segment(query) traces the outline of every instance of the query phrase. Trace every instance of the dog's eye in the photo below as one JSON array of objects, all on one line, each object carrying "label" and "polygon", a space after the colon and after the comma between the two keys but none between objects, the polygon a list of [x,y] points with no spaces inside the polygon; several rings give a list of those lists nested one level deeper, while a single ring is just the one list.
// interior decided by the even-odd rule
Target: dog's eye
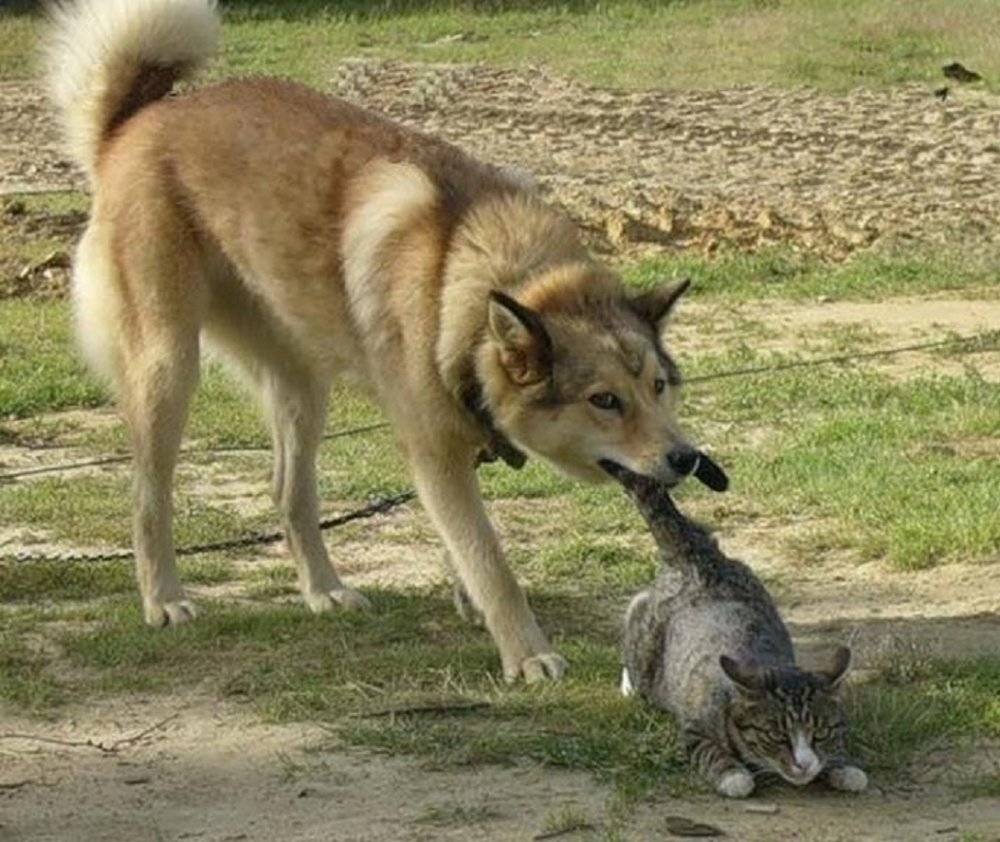
[{"label": "dog's eye", "polygon": [[654,381],[654,389],[656,394],[658,395],[662,394],[665,389],[666,385],[666,380],[659,378]]},{"label": "dog's eye", "polygon": [[589,398],[590,403],[599,409],[611,411],[620,411],[622,407],[622,402],[617,396],[609,392],[594,393]]}]

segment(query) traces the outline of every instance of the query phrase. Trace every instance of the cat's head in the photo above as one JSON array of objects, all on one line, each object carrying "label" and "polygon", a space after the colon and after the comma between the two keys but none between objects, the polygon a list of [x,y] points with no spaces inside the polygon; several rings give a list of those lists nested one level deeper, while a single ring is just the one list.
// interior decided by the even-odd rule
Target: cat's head
[{"label": "cat's head", "polygon": [[810,673],[796,668],[765,668],[742,664],[726,656],[721,657],[720,666],[736,690],[729,712],[728,725],[730,736],[745,762],[776,773],[792,784],[805,785],[814,779],[832,758],[842,750],[847,727],[845,711],[836,691],[849,669],[851,654],[849,648],[841,647],[835,652],[827,669]]}]

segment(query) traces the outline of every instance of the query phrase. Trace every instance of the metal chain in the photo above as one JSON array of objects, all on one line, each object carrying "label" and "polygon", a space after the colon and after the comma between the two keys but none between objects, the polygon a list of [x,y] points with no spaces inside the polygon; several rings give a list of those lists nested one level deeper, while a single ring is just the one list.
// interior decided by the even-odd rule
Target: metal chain
[{"label": "metal chain", "polygon": [[[134,558],[133,550],[117,549],[97,552],[29,553],[19,553],[6,557],[7,561],[16,564],[59,562],[97,562],[127,560]],[[414,490],[407,490],[393,496],[377,500],[365,507],[320,521],[319,530],[324,531],[355,521],[387,513],[413,499],[416,495]],[[181,547],[176,550],[176,556],[187,556],[227,550],[250,546],[271,544],[280,541],[284,536],[283,532],[277,530],[246,535],[241,537]]]},{"label": "metal chain", "polygon": [[[0,484],[17,480],[26,477],[126,462],[131,461],[131,454],[117,454],[108,456],[52,465],[32,467],[0,474]],[[203,454],[266,451],[271,449],[271,445],[221,445],[207,448],[185,448],[180,451],[181,455],[187,456]],[[353,436],[389,427],[388,422],[378,422],[370,424],[330,433],[323,436],[321,440],[326,441]]]}]

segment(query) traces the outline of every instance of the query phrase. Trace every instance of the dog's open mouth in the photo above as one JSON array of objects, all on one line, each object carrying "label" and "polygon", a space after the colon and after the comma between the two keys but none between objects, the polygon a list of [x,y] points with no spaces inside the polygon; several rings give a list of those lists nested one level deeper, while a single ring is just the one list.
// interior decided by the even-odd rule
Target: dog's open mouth
[{"label": "dog's open mouth", "polygon": [[[729,485],[728,477],[721,467],[710,457],[702,451],[698,451],[696,462],[690,473],[711,490],[718,492],[723,492],[727,490]],[[607,459],[601,459],[599,464],[609,475],[628,487],[640,479],[640,475],[636,474],[618,463]],[[649,477],[641,477],[648,482],[657,482]],[[662,486],[667,487],[664,483],[658,482]]]}]

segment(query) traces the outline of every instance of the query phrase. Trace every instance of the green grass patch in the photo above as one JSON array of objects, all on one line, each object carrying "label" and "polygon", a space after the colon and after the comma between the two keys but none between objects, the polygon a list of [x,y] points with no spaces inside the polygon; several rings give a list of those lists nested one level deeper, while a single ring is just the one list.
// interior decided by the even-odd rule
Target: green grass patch
[{"label": "green grass patch", "polygon": [[[190,675],[210,676],[211,689],[224,697],[246,697],[263,715],[276,721],[315,720],[328,722],[348,742],[378,750],[418,754],[434,764],[507,763],[528,757],[554,766],[592,770],[630,789],[657,785],[688,786],[686,770],[671,727],[653,712],[620,698],[614,682],[618,662],[614,635],[596,622],[586,601],[557,594],[538,595],[536,602],[575,667],[568,682],[547,687],[506,689],[496,683],[497,657],[486,632],[461,623],[445,595],[368,590],[376,612],[312,617],[299,606],[249,610],[210,605],[197,623],[164,632],[143,627],[136,605],[109,606],[104,620],[81,630],[53,632],[60,652],[74,667],[73,698],[163,690]],[[437,704],[440,711],[412,713]],[[484,707],[465,708],[471,701]]]},{"label": "green grass patch", "polygon": [[665,278],[690,277],[694,282],[688,294],[698,297],[750,300],[769,299],[814,300],[821,297],[833,300],[878,300],[886,297],[981,288],[985,291],[996,288],[995,259],[953,250],[935,253],[919,248],[897,248],[858,253],[844,263],[832,263],[816,255],[796,252],[782,246],[753,253],[725,250],[710,260],[689,254],[668,255],[644,260],[624,271],[625,279],[641,288],[656,284]]},{"label": "green grass patch", "polygon": [[[705,789],[687,769],[670,716],[619,695],[617,641],[605,611],[590,597],[570,597],[554,590],[535,594],[535,603],[574,668],[562,684],[507,688],[497,684],[497,656],[485,632],[459,622],[445,594],[370,590],[375,612],[311,616],[299,606],[235,609],[210,602],[197,623],[166,631],[143,627],[137,605],[112,599],[87,621],[51,623],[53,614],[34,622],[26,614],[0,638],[0,699],[39,714],[50,713],[69,697],[78,702],[131,692],[167,692],[179,681],[200,675],[204,690],[221,698],[245,698],[264,717],[279,722],[307,720],[327,723],[341,741],[371,750],[413,755],[438,768],[531,759],[549,766],[593,772],[631,800],[651,791],[677,793]],[[908,772],[930,746],[1000,736],[1000,663],[985,659],[959,663],[924,660],[915,671],[890,669],[848,692],[857,756],[879,781]]]},{"label": "green grass patch", "polygon": [[24,272],[55,255],[69,252],[86,219],[88,200],[84,194],[70,191],[59,193],[12,195],[0,199],[0,299],[39,293],[40,288],[49,297],[60,293],[63,286],[45,278],[41,282],[29,272]]},{"label": "green grass patch", "polygon": [[854,688],[849,695],[849,704],[854,721],[855,740],[860,756],[873,772],[898,773],[910,763],[919,763],[920,756],[932,748],[966,737],[993,738],[1000,736],[1000,663],[994,659],[980,659],[961,663],[934,660],[927,663],[907,681],[900,682],[892,672],[878,680]]},{"label": "green grass patch", "polygon": [[27,714],[47,714],[67,700],[67,688],[55,678],[45,673],[46,657],[30,649],[23,636],[7,631],[0,631],[0,703],[8,706],[13,710]]},{"label": "green grass patch", "polygon": [[466,826],[487,823],[502,817],[503,813],[494,807],[487,804],[481,804],[469,806],[456,801],[442,801],[442,802],[428,806],[421,815],[414,820],[415,824],[436,827]]},{"label": "green grass patch", "polygon": [[[771,515],[806,515],[825,521],[836,544],[852,550],[862,559],[884,558],[900,569],[921,568],[947,561],[971,561],[995,558],[1000,546],[1000,522],[995,516],[1000,483],[995,451],[986,444],[1000,436],[1000,389],[971,371],[964,376],[923,376],[897,382],[878,373],[824,366],[820,384],[815,370],[803,369],[727,381],[724,386],[706,385],[712,392],[698,403],[698,411],[736,424],[766,419],[771,432],[752,449],[740,444],[738,429],[730,452],[720,440],[738,494],[766,501]],[[732,367],[761,359],[747,352],[717,360],[701,359],[707,370]],[[807,559],[815,536],[803,535],[799,546]]]},{"label": "green grass patch", "polygon": [[[115,547],[127,546],[131,539],[131,499],[128,479],[123,476],[88,475],[69,478],[41,478],[0,488],[0,522],[18,524],[25,529],[42,533],[47,537],[80,545]],[[175,502],[175,540],[179,546],[239,536],[261,525],[258,521],[240,516],[234,509],[210,504],[180,493]]]},{"label": "green grass patch", "polygon": [[1000,772],[975,777],[973,780],[966,782],[962,789],[965,795],[970,798],[985,798],[1000,799]]},{"label": "green grass patch", "polygon": [[[87,600],[121,594],[135,594],[137,587],[132,559],[103,561],[40,561],[0,564],[0,593],[8,603],[52,604],[73,600]],[[230,562],[223,558],[187,558],[180,561],[181,574],[184,581],[193,585],[209,585],[229,581],[234,577]]]},{"label": "green grass patch", "polygon": [[19,418],[43,412],[72,407],[92,407],[105,404],[106,396],[95,380],[87,376],[75,352],[67,302],[9,300],[0,302],[0,418]]},{"label": "green grass patch", "polygon": [[560,584],[565,587],[572,587],[574,583],[586,583],[587,589],[595,588],[600,593],[621,594],[637,591],[653,580],[658,564],[658,557],[645,546],[639,547],[627,540],[611,540],[605,537],[594,537],[599,531],[595,529],[573,529],[559,541],[547,542],[537,549],[519,550],[510,554],[511,562],[534,581]]},{"label": "green grass patch", "polygon": [[[996,12],[992,0],[971,0],[958,10],[950,0],[928,0],[905,16],[891,0],[860,0],[834,5],[818,0],[711,0],[664,3],[618,0],[608,2],[387,2],[378,4],[307,2],[258,3],[249,1],[226,3],[223,58],[212,74],[261,73],[289,76],[319,86],[327,84],[334,64],[341,58],[358,55],[435,62],[486,62],[510,66],[541,64],[589,83],[624,88],[709,88],[743,84],[808,85],[835,91],[903,83],[940,84],[940,66],[957,57],[980,72],[991,89],[1000,77],[1000,58],[982,34],[982,22]],[[23,78],[35,73],[36,18],[18,5],[0,14],[0,78]]]}]

